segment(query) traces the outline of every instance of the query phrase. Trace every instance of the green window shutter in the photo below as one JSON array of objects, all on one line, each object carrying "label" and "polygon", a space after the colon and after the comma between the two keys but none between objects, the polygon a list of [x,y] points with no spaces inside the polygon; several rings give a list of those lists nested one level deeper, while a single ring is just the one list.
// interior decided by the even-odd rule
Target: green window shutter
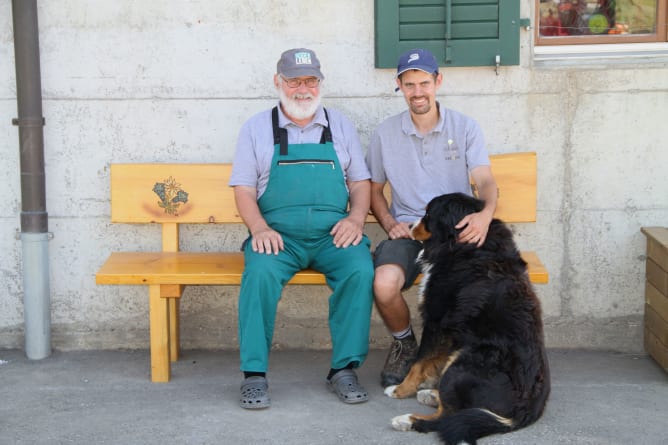
[{"label": "green window shutter", "polygon": [[496,55],[500,56],[500,65],[519,65],[519,17],[520,7],[519,0],[375,0],[375,44],[376,68],[391,68],[396,67],[399,55],[405,51],[415,48],[422,48],[430,50],[442,66],[496,66]]}]

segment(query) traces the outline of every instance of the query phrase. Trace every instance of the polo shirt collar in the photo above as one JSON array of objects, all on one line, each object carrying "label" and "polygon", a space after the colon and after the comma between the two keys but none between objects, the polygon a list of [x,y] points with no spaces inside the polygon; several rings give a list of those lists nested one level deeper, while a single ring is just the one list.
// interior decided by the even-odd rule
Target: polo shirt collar
[{"label": "polo shirt collar", "polygon": [[[401,122],[403,132],[407,135],[413,135],[418,136],[418,134],[414,124],[411,118],[410,111],[406,110],[403,114]],[[439,110],[439,119],[435,127],[431,131],[430,133],[444,132],[445,128],[445,108],[436,100],[436,105]]]}]

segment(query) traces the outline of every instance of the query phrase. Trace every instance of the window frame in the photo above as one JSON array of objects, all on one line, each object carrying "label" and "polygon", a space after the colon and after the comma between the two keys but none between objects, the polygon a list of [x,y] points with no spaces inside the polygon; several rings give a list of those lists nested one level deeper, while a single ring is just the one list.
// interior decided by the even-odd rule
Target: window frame
[{"label": "window frame", "polygon": [[657,0],[656,28],[656,32],[652,34],[646,34],[624,35],[620,34],[614,35],[578,36],[549,36],[545,37],[540,35],[540,0],[534,0],[534,7],[535,11],[534,18],[534,42],[535,46],[574,45],[611,44],[642,43],[664,42],[668,41],[668,0]]}]

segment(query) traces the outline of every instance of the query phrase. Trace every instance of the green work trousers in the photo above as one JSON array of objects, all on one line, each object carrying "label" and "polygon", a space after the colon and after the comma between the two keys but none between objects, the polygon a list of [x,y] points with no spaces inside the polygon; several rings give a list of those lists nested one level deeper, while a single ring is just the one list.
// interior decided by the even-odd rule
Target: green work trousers
[{"label": "green work trousers", "polygon": [[273,335],[277,308],[283,288],[296,272],[307,267],[311,267],[323,273],[329,286],[333,291],[329,298],[329,326],[332,344],[331,368],[343,368],[352,362],[358,366],[364,361],[368,353],[370,318],[373,301],[372,288],[374,271],[370,251],[370,243],[366,235],[358,245],[345,248],[336,248],[330,235],[314,240],[296,240],[283,235],[285,249],[277,255],[253,252],[249,238],[245,248],[245,263],[239,299],[239,330],[241,370],[248,372],[266,372]]}]

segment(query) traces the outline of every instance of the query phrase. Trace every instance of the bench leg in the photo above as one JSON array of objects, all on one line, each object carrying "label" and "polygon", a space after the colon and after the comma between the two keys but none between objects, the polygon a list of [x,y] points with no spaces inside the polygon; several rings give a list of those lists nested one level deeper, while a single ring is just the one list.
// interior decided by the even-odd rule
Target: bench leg
[{"label": "bench leg", "polygon": [[180,351],[179,350],[180,338],[179,331],[180,327],[179,322],[179,314],[180,298],[168,298],[169,326],[169,343],[170,359],[173,363],[178,360]]},{"label": "bench leg", "polygon": [[160,289],[160,285],[149,285],[149,298],[150,314],[149,318],[150,338],[151,376],[152,382],[168,382],[170,378],[169,339],[169,314],[168,303],[169,299],[161,297]]},{"label": "bench leg", "polygon": [[162,297],[168,300],[169,328],[170,332],[169,340],[170,358],[173,363],[178,360],[180,355],[180,326],[179,317],[180,297],[183,295],[184,285],[160,285],[160,292]]}]

